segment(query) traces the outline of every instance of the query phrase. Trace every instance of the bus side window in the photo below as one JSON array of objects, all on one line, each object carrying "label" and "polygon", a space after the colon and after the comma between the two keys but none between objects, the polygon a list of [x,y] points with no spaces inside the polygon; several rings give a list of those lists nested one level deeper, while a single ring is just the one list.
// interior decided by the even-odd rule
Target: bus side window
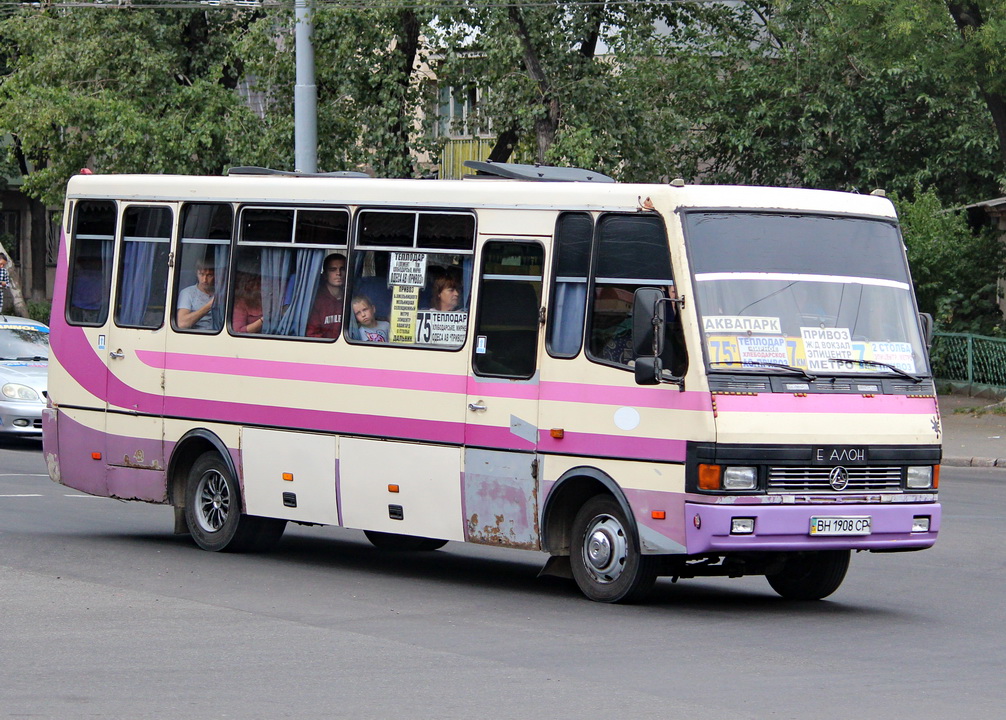
[{"label": "bus side window", "polygon": [[485,244],[480,281],[479,306],[476,323],[473,368],[477,374],[513,378],[531,378],[536,370],[539,311],[541,301],[544,254],[541,246],[533,243],[517,243],[493,241]]},{"label": "bus side window", "polygon": [[378,342],[402,346],[421,346],[447,350],[459,349],[465,343],[468,325],[468,301],[470,296],[475,236],[475,217],[472,213],[432,210],[366,210],[359,212],[357,240],[351,275],[351,312],[347,312],[347,339],[353,342]]},{"label": "bus side window", "polygon": [[229,204],[191,203],[184,206],[182,211],[181,236],[175,280],[176,295],[172,325],[178,331],[216,333],[223,327],[225,304],[225,292],[233,222],[233,211]]},{"label": "bus side window", "polygon": [[[231,322],[234,333],[308,337],[307,326],[324,281],[325,259],[332,254],[335,246],[344,253],[348,232],[348,212],[342,209],[330,210],[307,208],[268,208],[246,207],[241,209]],[[327,317],[330,321],[327,333],[315,336],[332,340],[341,332],[341,304],[343,299],[340,295]]]},{"label": "bus side window", "polygon": [[[675,295],[668,243],[662,219],[656,215],[631,215],[607,214],[599,221],[595,251],[597,255],[591,304],[588,354],[594,361],[629,368],[636,355],[631,336],[631,314],[633,295],[637,288],[647,286],[663,288],[669,297]],[[664,356],[665,365],[677,375],[683,374],[686,360],[680,325],[675,317],[670,317],[667,326],[669,335]]]},{"label": "bus side window", "polygon": [[549,353],[554,357],[569,358],[574,357],[579,353],[582,343],[587,293],[587,285],[593,224],[591,216],[585,213],[565,213],[558,219],[555,236],[556,255],[554,261],[554,281],[546,342]]},{"label": "bus side window", "polygon": [[70,270],[69,289],[67,296],[66,318],[68,323],[79,325],[103,325],[108,318],[114,238],[116,231],[116,204],[110,201],[85,201],[77,202],[74,219],[73,258]]},{"label": "bus side window", "polygon": [[155,329],[163,326],[166,296],[167,268],[173,218],[172,211],[168,207],[148,206],[129,206],[124,213],[120,268],[116,301],[115,322],[120,326]]}]

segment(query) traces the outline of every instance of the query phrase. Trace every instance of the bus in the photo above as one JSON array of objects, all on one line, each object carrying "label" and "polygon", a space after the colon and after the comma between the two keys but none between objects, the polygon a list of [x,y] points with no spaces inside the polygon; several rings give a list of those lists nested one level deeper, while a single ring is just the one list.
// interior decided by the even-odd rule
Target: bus
[{"label": "bus", "polygon": [[462,180],[377,179],[348,173],[308,175],[239,167],[220,177],[79,174],[68,182],[53,302],[47,406],[43,418],[44,454],[52,480],[88,494],[172,506],[175,530],[209,551],[265,551],[276,545],[288,523],[361,529],[376,547],[393,551],[433,551],[453,540],[543,553],[543,573],[571,578],[589,599],[605,602],[641,600],[660,578],[762,575],[787,600],[816,600],[835,592],[845,578],[852,551],[897,552],[934,545],[942,516],[938,496],[941,424],[927,349],[930,323],[918,312],[895,208],[886,197],[819,190],[684,184],[623,184],[587,170],[475,162],[476,176]]}]

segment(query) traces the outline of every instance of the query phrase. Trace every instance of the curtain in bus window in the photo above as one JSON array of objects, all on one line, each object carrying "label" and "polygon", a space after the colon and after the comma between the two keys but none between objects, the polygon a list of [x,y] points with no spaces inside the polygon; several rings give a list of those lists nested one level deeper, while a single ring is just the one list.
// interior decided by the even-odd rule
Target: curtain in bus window
[{"label": "curtain in bus window", "polygon": [[156,249],[153,242],[127,242],[123,258],[123,270],[122,295],[117,319],[119,324],[128,325],[139,325],[143,324],[153,283],[152,270]]},{"label": "curtain in bus window", "polygon": [[124,215],[124,243],[116,320],[120,325],[156,328],[163,323],[166,291],[167,261],[171,228],[171,211],[162,207],[130,207]]},{"label": "curtain in bus window", "polygon": [[222,289],[228,287],[228,271],[229,245],[215,245],[213,251],[213,257],[215,281],[215,300],[210,312],[211,324],[214,331],[218,330],[223,327],[225,316],[225,304],[223,300]]},{"label": "curtain in bus window", "polygon": [[556,317],[553,334],[551,338],[553,355],[561,356],[574,356],[579,350],[581,344],[584,312],[587,294],[587,285],[585,280],[579,281],[557,282],[553,311]]},{"label": "curtain in bus window", "polygon": [[[303,249],[296,251],[279,248],[263,248],[261,258],[263,325],[263,334],[305,335],[307,321],[316,293],[325,253],[324,249]],[[287,297],[287,288],[292,285],[294,291]]]},{"label": "curtain in bus window", "polygon": [[276,334],[302,336],[306,334],[307,321],[316,297],[325,254],[325,249],[303,249],[294,253],[295,261],[294,275],[290,282],[292,289],[289,302],[284,311],[275,331]]}]

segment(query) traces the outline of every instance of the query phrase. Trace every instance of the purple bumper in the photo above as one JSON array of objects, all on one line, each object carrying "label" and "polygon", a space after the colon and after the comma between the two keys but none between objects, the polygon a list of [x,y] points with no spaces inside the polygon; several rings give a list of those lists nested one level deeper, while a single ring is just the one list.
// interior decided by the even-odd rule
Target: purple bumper
[{"label": "purple bumper", "polygon": [[[688,502],[685,506],[686,545],[688,554],[752,551],[787,551],[833,549],[863,549],[884,550],[928,548],[935,543],[940,525],[941,507],[939,503],[834,505],[759,505],[723,504],[711,505]],[[809,533],[811,517],[853,517],[870,516],[872,520],[871,534],[854,536],[813,536]],[[750,534],[731,534],[732,518],[754,518],[754,532]],[[930,517],[929,532],[911,532],[914,517]]]}]

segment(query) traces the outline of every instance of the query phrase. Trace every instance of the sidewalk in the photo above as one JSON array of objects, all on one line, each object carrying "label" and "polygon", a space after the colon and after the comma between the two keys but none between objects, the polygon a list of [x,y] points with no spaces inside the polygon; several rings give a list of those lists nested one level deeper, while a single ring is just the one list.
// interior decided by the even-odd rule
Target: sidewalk
[{"label": "sidewalk", "polygon": [[1006,414],[998,414],[990,411],[980,415],[956,411],[981,408],[995,402],[991,399],[954,394],[939,395],[939,403],[943,433],[943,466],[1000,467],[1006,470]]}]

